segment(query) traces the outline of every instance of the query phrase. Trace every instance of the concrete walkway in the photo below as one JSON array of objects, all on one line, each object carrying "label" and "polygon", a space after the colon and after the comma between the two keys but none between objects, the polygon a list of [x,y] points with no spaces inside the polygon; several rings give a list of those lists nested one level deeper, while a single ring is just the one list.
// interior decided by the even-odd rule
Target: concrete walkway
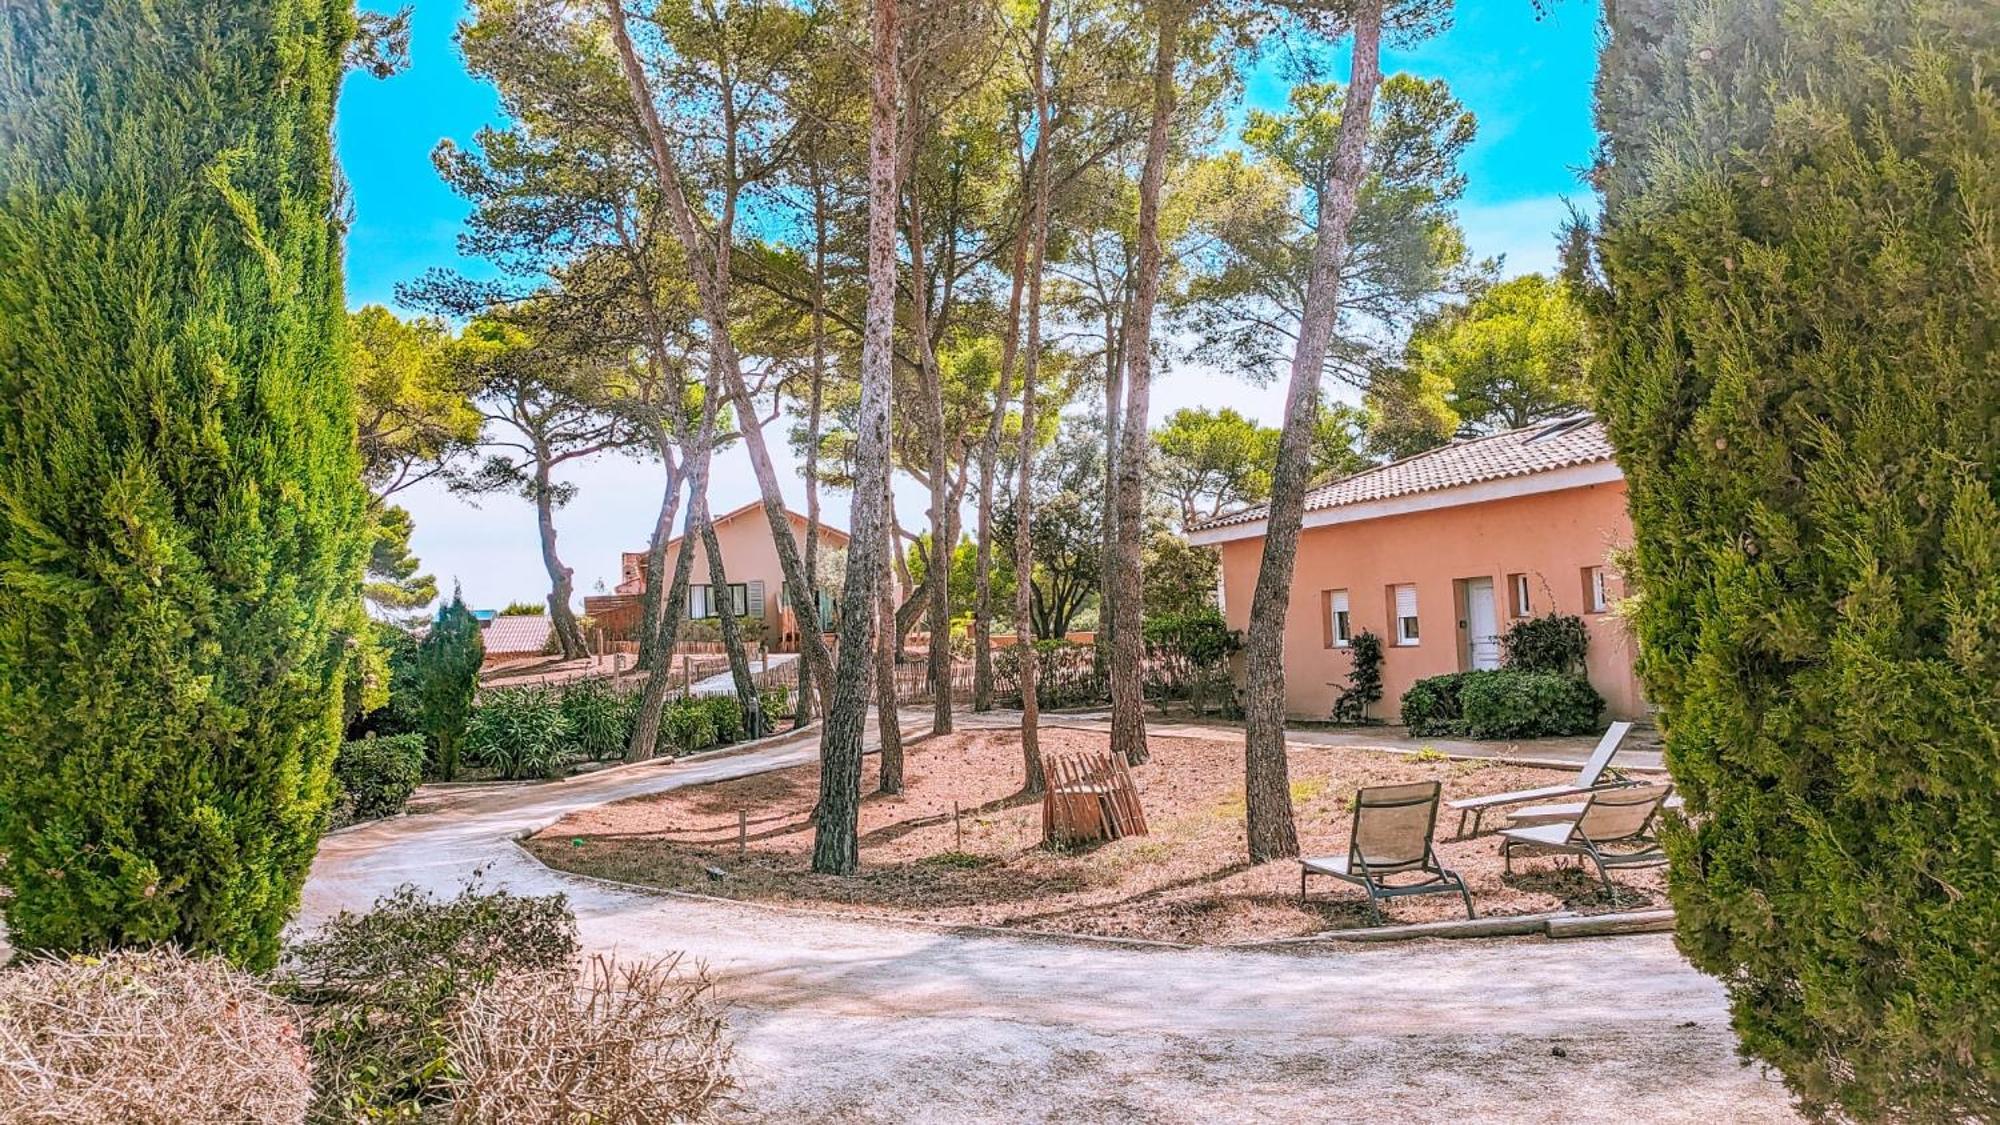
[{"label": "concrete walkway", "polygon": [[[324,840],[304,896],[304,927],[408,881],[447,892],[478,871],[487,885],[569,895],[588,948],[639,957],[680,950],[707,964],[733,1008],[745,1092],[730,1114],[739,1121],[1435,1121],[1598,1120],[1745,1122],[1793,1120],[1781,1086],[1734,1061],[1721,989],[1683,963],[1666,937],[1657,935],[1559,943],[1529,939],[1284,952],[1166,949],[952,931],[630,891],[550,872],[524,855],[510,838],[596,803],[800,764],[817,754],[816,730],[739,752],[613,770],[557,783],[447,795],[426,813],[360,827]],[[1005,726],[1007,715],[966,717],[966,725]]]},{"label": "concrete walkway", "polygon": [[[733,674],[726,669],[721,672],[695,682],[688,688],[688,694],[698,696],[730,695],[735,692]],[[798,660],[798,653],[770,653],[760,659],[750,660],[752,674],[761,674],[766,668],[777,669]]]}]

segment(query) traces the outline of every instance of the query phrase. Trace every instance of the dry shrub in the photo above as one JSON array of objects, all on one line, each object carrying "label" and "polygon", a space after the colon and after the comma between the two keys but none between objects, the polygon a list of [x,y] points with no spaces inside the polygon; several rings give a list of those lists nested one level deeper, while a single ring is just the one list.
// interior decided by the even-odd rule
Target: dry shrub
[{"label": "dry shrub", "polygon": [[291,1009],[265,991],[257,980],[217,960],[196,960],[172,950],[119,952],[96,958],[37,960],[0,973],[0,1121],[8,1125],[102,1122],[159,1125],[204,1122],[297,1124],[305,1119],[310,1090],[307,1057]]},{"label": "dry shrub", "polygon": [[460,1125],[687,1122],[709,1119],[717,1102],[733,1088],[725,1021],[703,972],[680,973],[678,959],[622,964],[599,955],[588,962],[581,980],[564,971],[508,975],[481,989],[458,1013],[452,1028],[451,1121]]},{"label": "dry shrub", "polygon": [[475,880],[450,899],[406,885],[377,900],[367,913],[342,912],[290,949],[279,988],[303,1004],[316,1081],[313,1122],[413,1120],[446,1098],[452,1018],[477,990],[504,976],[544,972],[572,973],[578,951],[575,921],[562,896],[523,896],[481,889]]}]

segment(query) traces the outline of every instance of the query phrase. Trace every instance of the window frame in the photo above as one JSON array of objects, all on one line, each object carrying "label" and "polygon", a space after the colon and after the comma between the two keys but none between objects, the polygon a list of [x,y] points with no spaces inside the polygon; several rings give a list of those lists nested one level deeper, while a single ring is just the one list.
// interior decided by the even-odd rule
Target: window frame
[{"label": "window frame", "polygon": [[1516,619],[1521,619],[1533,616],[1531,585],[1528,572],[1516,572],[1508,576],[1510,595],[1510,615]]},{"label": "window frame", "polygon": [[1328,619],[1327,625],[1330,648],[1341,649],[1351,647],[1353,638],[1352,627],[1351,598],[1348,589],[1341,588],[1328,591],[1327,608]]},{"label": "window frame", "polygon": [[[1416,582],[1391,584],[1389,588],[1389,600],[1395,640],[1394,647],[1417,647],[1421,645],[1420,606]],[[1400,593],[1407,588],[1409,592],[1409,603],[1413,612],[1407,615],[1403,614]]]},{"label": "window frame", "polygon": [[1610,608],[1610,595],[1605,567],[1601,565],[1585,566],[1583,575],[1584,599],[1587,612],[1594,615],[1608,613]]}]

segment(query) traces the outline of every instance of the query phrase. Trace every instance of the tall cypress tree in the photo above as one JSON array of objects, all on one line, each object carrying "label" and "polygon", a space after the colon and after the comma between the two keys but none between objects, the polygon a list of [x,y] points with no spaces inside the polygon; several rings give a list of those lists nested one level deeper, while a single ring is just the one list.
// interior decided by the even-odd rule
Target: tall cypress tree
[{"label": "tall cypress tree", "polygon": [[453,598],[442,610],[417,649],[411,678],[414,682],[419,726],[433,741],[439,773],[443,780],[454,780],[465,730],[476,694],[478,673],[485,655],[478,622],[464,604],[460,593],[455,587]]},{"label": "tall cypress tree", "polygon": [[0,8],[0,838],[10,938],[24,948],[70,950],[169,940],[256,966],[271,964],[317,842],[339,733],[343,637],[359,589],[365,506],[343,343],[343,302],[330,116],[355,22],[350,0],[16,0]]},{"label": "tall cypress tree", "polygon": [[1689,820],[1668,840],[1682,949],[1726,984],[1745,1051],[1778,1066],[1810,1112],[1867,1119],[1990,1120],[2000,1116],[2000,634],[2000,46],[2000,22],[1980,0],[1609,0],[1599,91],[1604,212],[1597,242],[1604,349],[1597,371],[1602,410],[1629,483],[1642,674],[1667,736],[1667,761],[1687,798]]}]

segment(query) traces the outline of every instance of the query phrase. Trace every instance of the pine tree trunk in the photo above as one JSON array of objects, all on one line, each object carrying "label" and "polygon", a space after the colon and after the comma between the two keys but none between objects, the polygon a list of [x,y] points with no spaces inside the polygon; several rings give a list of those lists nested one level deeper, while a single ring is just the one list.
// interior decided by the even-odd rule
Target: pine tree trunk
[{"label": "pine tree trunk", "polygon": [[1329,181],[1321,186],[1317,232],[1273,483],[1262,556],[1246,635],[1246,829],[1250,861],[1255,863],[1298,855],[1284,739],[1285,684],[1282,645],[1305,496],[1310,484],[1311,441],[1319,407],[1319,383],[1338,313],[1339,278],[1359,186],[1367,171],[1367,143],[1375,95],[1380,82],[1381,0],[1364,0],[1355,13],[1351,80],[1344,107]]},{"label": "pine tree trunk", "polygon": [[1001,366],[994,407],[980,451],[980,495],[977,513],[976,600],[973,625],[974,653],[973,711],[980,713],[993,708],[992,662],[992,564],[993,560],[992,523],[998,454],[1007,406],[1012,394],[1012,380],[1020,332],[1022,294],[1026,262],[1026,222],[1015,231],[1015,249],[1009,299],[1006,335],[1002,342]]},{"label": "pine tree trunk", "polygon": [[[818,577],[818,554],[820,523],[820,506],[818,457],[823,423],[824,387],[827,356],[825,308],[828,209],[824,184],[816,156],[811,175],[814,206],[814,284],[811,311],[812,362],[805,449],[804,482],[807,511],[807,525],[804,549],[804,571],[813,585],[809,591],[793,592],[790,600],[801,631],[820,632]],[[801,729],[812,721],[814,685],[810,678],[802,675],[798,680],[798,692],[793,719],[793,729]]]},{"label": "pine tree trunk", "polygon": [[[656,659],[647,671],[640,710],[625,755],[627,761],[648,761],[656,755],[660,713],[674,677],[673,654],[679,625],[687,603],[693,556],[693,535],[683,533],[671,584],[659,602],[655,644]],[[701,528],[710,533],[706,493],[715,442],[718,400],[716,381],[711,376],[704,389],[704,410],[684,466],[689,495],[689,529]],[[658,586],[658,571],[648,578],[649,586]],[[668,515],[669,535],[673,518]],[[711,584],[720,580],[711,574]]]},{"label": "pine tree trunk", "polygon": [[880,592],[877,605],[881,634],[875,647],[878,722],[880,750],[878,758],[879,774],[878,793],[897,794],[903,790],[904,758],[897,699],[895,647],[892,640],[895,630],[895,602],[890,572],[885,567],[880,574]]},{"label": "pine tree trunk", "polygon": [[932,340],[932,327],[928,310],[929,280],[925,260],[923,211],[918,193],[911,191],[907,207],[907,239],[910,249],[912,336],[917,340],[923,397],[922,428],[927,446],[930,502],[927,514],[931,530],[931,550],[925,585],[928,636],[927,673],[933,697],[933,734],[949,734],[952,730],[949,571],[956,535],[956,509],[951,492],[943,394],[943,381]]},{"label": "pine tree trunk", "polygon": [[1023,793],[1038,794],[1047,788],[1039,744],[1038,672],[1033,628],[1032,581],[1033,462],[1036,445],[1036,383],[1039,367],[1041,286],[1048,227],[1049,106],[1046,79],[1046,53],[1050,16],[1048,0],[1042,0],[1037,9],[1033,77],[1037,137],[1032,175],[1034,199],[1031,211],[1026,336],[1022,384],[1022,419],[1019,448],[1014,551],[1017,581],[1015,614],[1016,640],[1022,708],[1021,735],[1024,764]]},{"label": "pine tree trunk", "polygon": [[563,659],[570,660],[585,656],[587,652],[571,603],[574,594],[572,569],[564,564],[557,553],[557,533],[553,518],[553,487],[545,454],[538,451],[534,488],[541,557],[552,588],[547,600],[553,633]]},{"label": "pine tree trunk", "polygon": [[1117,479],[1113,507],[1117,526],[1114,540],[1112,657],[1110,664],[1112,750],[1134,765],[1147,760],[1143,689],[1143,603],[1142,564],[1145,469],[1148,457],[1150,389],[1150,333],[1160,287],[1163,256],[1159,233],[1159,212],[1168,152],[1169,129],[1176,104],[1174,74],[1186,11],[1178,0],[1170,0],[1158,9],[1158,29],[1153,73],[1152,116],[1139,192],[1137,274],[1131,310],[1124,325],[1123,358],[1126,366],[1124,416],[1117,446]]},{"label": "pine tree trunk", "polygon": [[[622,0],[604,0],[604,9],[631,102],[647,137],[648,152],[675,234],[687,258],[707,328],[711,364],[738,415],[738,421],[787,587],[806,592],[815,588],[803,565],[770,451],[730,333],[729,235],[710,240],[686,195],[677,160],[653,100],[650,84],[629,34]],[[824,689],[832,675],[832,659],[818,631],[801,630],[801,658],[807,672]]]},{"label": "pine tree trunk", "polygon": [[1118,486],[1119,440],[1123,399],[1123,364],[1119,325],[1123,322],[1107,312],[1105,337],[1106,359],[1104,398],[1105,456],[1103,488],[1104,512],[1102,522],[1099,567],[1099,620],[1097,641],[1104,651],[1112,651],[1115,644],[1118,524],[1115,507]]},{"label": "pine tree trunk", "polygon": [[696,499],[690,517],[698,522],[709,566],[710,592],[719,590],[726,605],[719,617],[719,628],[732,675],[733,688],[744,711],[746,735],[750,738],[761,738],[768,730],[745,651],[732,591],[728,582],[719,540],[715,532],[705,493]]},{"label": "pine tree trunk", "polygon": [[867,610],[877,597],[888,551],[885,500],[889,485],[890,417],[897,266],[898,143],[898,0],[873,0],[871,24],[871,94],[869,157],[868,293],[862,348],[861,391],[854,450],[854,489],[838,658],[821,738],[821,781],[811,869],[822,874],[851,875],[858,866],[858,813],[868,679],[876,615]]},{"label": "pine tree trunk", "polygon": [[678,514],[682,475],[676,462],[674,446],[664,427],[655,424],[655,440],[665,468],[665,482],[654,529],[649,540],[644,571],[639,629],[637,666],[642,669],[651,669],[658,659],[659,632],[664,622],[666,603],[661,579],[665,570],[667,549]]}]

